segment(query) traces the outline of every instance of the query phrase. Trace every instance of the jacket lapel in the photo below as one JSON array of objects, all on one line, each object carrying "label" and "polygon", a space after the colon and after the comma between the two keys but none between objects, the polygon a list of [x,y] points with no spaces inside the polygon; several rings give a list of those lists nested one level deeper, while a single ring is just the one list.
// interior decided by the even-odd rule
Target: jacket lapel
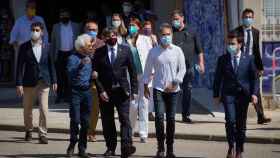
[{"label": "jacket lapel", "polygon": [[228,67],[232,73],[235,73],[234,70],[231,59],[231,56],[228,52],[227,55],[227,59],[226,57],[227,61]]},{"label": "jacket lapel", "polygon": [[48,50],[47,45],[48,44],[42,44],[42,48],[41,53],[40,64],[48,55],[47,48]]},{"label": "jacket lapel", "polygon": [[118,61],[119,61],[121,57],[122,48],[119,44],[117,50],[117,55],[114,63],[112,64],[115,65],[116,65]]},{"label": "jacket lapel", "polygon": [[38,62],[35,56],[32,45],[31,40],[29,43],[30,50],[30,54],[34,61],[38,64]]},{"label": "jacket lapel", "polygon": [[240,59],[237,70],[237,75],[239,73],[239,69],[245,66],[243,66],[244,64],[245,59],[246,61],[246,56],[244,55],[242,55],[243,53],[241,55]]}]

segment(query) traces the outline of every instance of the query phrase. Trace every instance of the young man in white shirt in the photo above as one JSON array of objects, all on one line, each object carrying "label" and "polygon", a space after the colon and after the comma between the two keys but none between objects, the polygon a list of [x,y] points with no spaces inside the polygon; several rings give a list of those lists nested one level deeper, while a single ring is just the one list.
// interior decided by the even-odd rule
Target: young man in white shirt
[{"label": "young man in white shirt", "polygon": [[158,149],[156,157],[164,157],[164,153],[165,149],[164,144],[165,139],[164,128],[164,110],[166,110],[166,118],[167,122],[166,133],[166,138],[167,150],[166,157],[171,158],[176,157],[173,152],[173,148],[175,128],[175,123],[176,105],[178,100],[178,96],[180,89],[180,83],[182,83],[186,71],[184,55],[182,51],[179,47],[172,44],[172,28],[169,24],[165,23],[161,25],[160,32],[161,36],[160,39],[160,45],[152,49],[149,53],[145,67],[144,74],[144,94],[146,98],[150,98],[150,94],[148,86],[152,73],[154,74],[153,89],[153,94],[155,113],[155,119],[156,133],[158,144]]}]

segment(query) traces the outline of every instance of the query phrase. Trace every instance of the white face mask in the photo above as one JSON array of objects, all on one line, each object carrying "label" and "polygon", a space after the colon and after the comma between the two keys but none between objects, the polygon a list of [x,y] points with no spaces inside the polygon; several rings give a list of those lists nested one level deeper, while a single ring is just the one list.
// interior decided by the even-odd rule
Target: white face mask
[{"label": "white face mask", "polygon": [[117,28],[121,25],[121,21],[119,20],[113,20],[112,22],[112,26],[116,28]]},{"label": "white face mask", "polygon": [[31,34],[31,39],[35,41],[39,40],[41,37],[41,32],[32,31]]}]

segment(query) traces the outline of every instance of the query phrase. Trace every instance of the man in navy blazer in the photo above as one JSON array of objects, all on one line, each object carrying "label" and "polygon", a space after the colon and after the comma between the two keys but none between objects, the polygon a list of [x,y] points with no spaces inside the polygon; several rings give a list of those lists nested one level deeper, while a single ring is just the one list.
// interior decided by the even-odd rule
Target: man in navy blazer
[{"label": "man in navy blazer", "polygon": [[[241,36],[240,38],[237,33],[229,33],[228,38],[227,53],[219,57],[218,64],[216,68],[214,84],[213,89],[213,94],[214,100],[217,104],[221,102],[224,106],[225,111],[226,129],[227,138],[229,147],[227,158],[233,158],[235,154],[235,158],[241,158],[244,147],[246,127],[247,114],[249,102],[257,103],[258,101],[257,97],[259,84],[257,74],[257,70],[255,65],[253,56],[248,56],[244,53],[241,50],[243,40]],[[234,146],[236,150],[234,154]]]},{"label": "man in navy blazer", "polygon": [[43,42],[42,38],[43,34],[43,24],[40,22],[36,22],[31,25],[31,40],[24,43],[20,46],[19,50],[19,54],[17,66],[16,81],[16,88],[18,96],[23,96],[24,118],[25,129],[26,133],[25,138],[26,141],[31,141],[32,137],[33,124],[32,113],[32,107],[35,103],[37,99],[38,100],[40,112],[39,123],[39,143],[44,144],[48,144],[47,135],[47,123],[48,101],[50,85],[56,91],[57,86],[56,73],[54,66],[53,56],[52,56],[49,45]]}]

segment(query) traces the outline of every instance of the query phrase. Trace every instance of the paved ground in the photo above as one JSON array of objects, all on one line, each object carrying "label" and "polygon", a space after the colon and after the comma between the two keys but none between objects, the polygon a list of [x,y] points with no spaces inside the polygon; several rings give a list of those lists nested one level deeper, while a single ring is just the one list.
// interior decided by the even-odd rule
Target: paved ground
[{"label": "paved ground", "polygon": [[[176,138],[187,139],[202,140],[206,140],[225,141],[224,114],[219,112],[215,112],[216,117],[214,119],[211,115],[203,114],[193,114],[192,117],[194,121],[194,124],[185,124],[181,122],[181,115],[177,113],[176,120]],[[22,107],[20,103],[20,99],[15,97],[15,93],[14,89],[0,89],[0,130],[10,130],[23,131],[23,112]],[[270,116],[273,120],[271,124],[265,125],[260,125],[256,124],[256,115],[249,115],[248,121],[247,142],[254,142],[262,144],[265,143],[269,143],[280,144],[280,109],[273,111],[266,111],[266,115]],[[69,124],[68,105],[54,105],[52,100],[50,102],[49,112],[48,119],[48,127],[50,132],[59,132],[68,133],[69,128]],[[150,135],[154,137],[155,133],[154,122],[149,122],[149,131]],[[38,109],[34,107],[34,122],[35,128],[38,124]],[[99,134],[102,134],[102,127],[99,120],[97,128]],[[248,113],[255,113],[253,108],[251,106]],[[116,118],[117,127],[118,126],[118,122]]]},{"label": "paved ground", "polygon": [[[33,140],[30,144],[23,141],[22,136],[25,134],[22,132],[4,131],[0,131],[0,157],[6,157],[10,158],[19,157],[41,157],[45,158],[60,157],[65,157],[65,151],[67,147],[68,143],[68,135],[64,134],[49,134],[49,144],[45,145],[37,144],[37,139]],[[224,158],[226,153],[227,148],[225,142],[205,141],[198,141],[184,140],[178,139],[175,144],[175,148],[176,154],[179,158]],[[280,145],[270,144],[263,145],[259,144],[251,144],[247,143],[246,146],[246,151],[243,155],[247,158],[280,158]],[[140,143],[136,140],[134,144],[137,148],[137,152],[131,157],[136,158],[153,157],[155,153],[156,149],[156,139],[149,139],[148,143],[144,144]],[[102,157],[102,155],[105,150],[105,146],[104,142],[103,137],[99,136],[98,141],[93,143],[89,143],[88,151],[92,157]],[[116,154],[120,154],[119,149],[118,149]],[[38,137],[35,134],[34,137]]]},{"label": "paved ground", "polygon": [[[176,127],[176,134],[177,138],[192,139],[215,140],[225,140],[224,118],[224,114],[218,113],[215,118],[214,118],[209,115],[193,115],[194,124],[185,124],[181,122],[181,117],[178,113],[175,120],[177,120]],[[267,125],[256,125],[256,118],[249,118],[248,123],[248,132],[247,130],[248,141],[252,142],[265,143],[280,143],[280,110],[269,112],[273,119],[273,122]],[[50,107],[48,118],[48,126],[51,131],[68,132],[69,126],[69,120],[68,111],[67,107],[63,106],[54,105]],[[18,107],[12,108],[0,108],[0,130],[7,129],[23,129],[23,112],[22,108]],[[38,124],[38,109],[34,109],[34,125],[37,126]],[[154,122],[149,122],[149,129],[152,136],[154,136],[155,131],[154,128]],[[98,123],[97,129],[99,133],[102,131],[101,120]],[[118,126],[117,118],[116,122]]]}]

